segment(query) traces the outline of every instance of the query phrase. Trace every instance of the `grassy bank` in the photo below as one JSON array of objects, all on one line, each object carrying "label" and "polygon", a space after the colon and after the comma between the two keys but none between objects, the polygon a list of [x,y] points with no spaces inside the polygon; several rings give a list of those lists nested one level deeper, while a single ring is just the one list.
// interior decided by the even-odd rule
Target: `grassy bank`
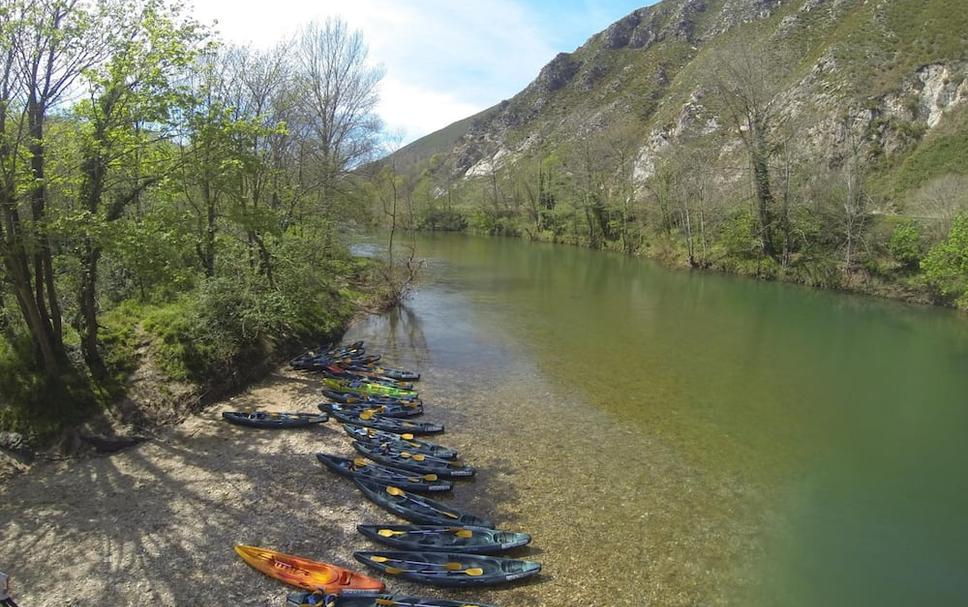
[{"label": "grassy bank", "polygon": [[[59,386],[45,381],[43,369],[31,361],[29,340],[22,336],[0,340],[0,430],[21,433],[31,447],[44,447],[84,425],[104,426],[104,420],[134,427],[164,423],[263,377],[274,365],[301,349],[338,339],[355,313],[377,306],[386,298],[377,267],[369,260],[342,255],[328,260],[313,272],[281,273],[278,285],[271,287],[249,274],[203,280],[168,301],[126,299],[101,314],[101,347],[110,374],[102,380],[79,374],[67,376]],[[65,340],[72,345],[71,355],[78,358],[76,333]]]}]

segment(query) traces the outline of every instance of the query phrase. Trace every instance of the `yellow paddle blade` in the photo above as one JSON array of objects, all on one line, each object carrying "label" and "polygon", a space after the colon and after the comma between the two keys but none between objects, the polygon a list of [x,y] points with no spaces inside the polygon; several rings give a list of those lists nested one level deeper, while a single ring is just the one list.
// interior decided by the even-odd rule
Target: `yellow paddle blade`
[{"label": "yellow paddle blade", "polygon": [[391,486],[386,486],[386,492],[391,495],[396,496],[403,496],[407,494],[401,489],[397,487]]},{"label": "yellow paddle blade", "polygon": [[445,569],[452,571],[458,571],[464,568],[459,562],[448,562],[444,564]]},{"label": "yellow paddle blade", "polygon": [[402,451],[401,453],[400,451],[400,457],[401,457],[405,459],[412,457],[410,453],[406,451]]},{"label": "yellow paddle blade", "polygon": [[374,429],[367,428],[369,429],[366,430],[368,436],[371,437],[375,436],[376,432]]},{"label": "yellow paddle blade", "polygon": [[373,418],[374,414],[373,410],[369,410],[362,411],[359,415],[360,419],[365,420],[369,420]]},{"label": "yellow paddle blade", "polygon": [[405,440],[412,440],[414,437],[414,435],[410,433],[406,433],[401,435],[401,438]]},{"label": "yellow paddle blade", "polygon": [[368,465],[368,463],[365,459],[361,458],[356,458],[353,460],[353,464],[358,467],[364,467]]},{"label": "yellow paddle blade", "polygon": [[455,536],[462,538],[469,538],[473,537],[473,532],[468,529],[459,528],[452,530]]},{"label": "yellow paddle blade", "polygon": [[395,567],[391,566],[388,566],[384,568],[384,572],[391,575],[396,575],[401,573],[405,570]]},{"label": "yellow paddle blade", "polygon": [[398,604],[394,600],[388,599],[379,598],[374,601],[377,606],[385,606],[390,607]]},{"label": "yellow paddle blade", "polygon": [[383,537],[392,537],[396,535],[403,535],[407,532],[401,531],[397,531],[389,529],[380,529],[377,534]]},{"label": "yellow paddle blade", "polygon": [[386,557],[378,555],[373,555],[369,558],[374,562],[383,563],[388,561],[389,559]]},{"label": "yellow paddle blade", "polygon": [[419,462],[425,460],[425,456],[421,454],[415,454],[412,459]]},{"label": "yellow paddle blade", "polygon": [[438,476],[435,474],[427,474],[423,476],[423,480],[430,482],[433,482],[438,480]]},{"label": "yellow paddle blade", "polygon": [[466,574],[473,577],[481,576],[484,572],[482,568],[469,568],[464,571],[465,575]]}]

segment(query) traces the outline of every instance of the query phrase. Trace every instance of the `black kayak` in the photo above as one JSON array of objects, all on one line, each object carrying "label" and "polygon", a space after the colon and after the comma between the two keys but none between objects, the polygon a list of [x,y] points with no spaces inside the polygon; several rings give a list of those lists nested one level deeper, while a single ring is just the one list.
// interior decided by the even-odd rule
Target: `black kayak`
[{"label": "black kayak", "polygon": [[445,427],[439,424],[427,422],[416,422],[377,415],[369,415],[365,412],[357,415],[349,415],[339,412],[333,412],[333,417],[344,423],[373,428],[399,434],[433,434],[443,432]]},{"label": "black kayak", "polygon": [[465,513],[428,498],[411,493],[395,486],[388,486],[356,478],[355,482],[367,498],[392,513],[405,519],[418,523],[434,525],[444,524],[494,528],[494,524],[483,518],[470,514]]},{"label": "black kayak", "polygon": [[354,441],[353,446],[361,454],[379,463],[389,466],[421,473],[434,473],[446,478],[468,478],[474,476],[476,470],[472,467],[451,460],[437,458],[420,453],[416,453],[405,448],[400,449],[392,445],[388,444],[377,446],[371,444]]},{"label": "black kayak", "polygon": [[332,401],[344,404],[388,405],[394,404],[410,406],[422,405],[422,399],[402,399],[393,397],[381,396],[362,396],[354,393],[338,391],[326,388],[319,390],[322,394]]},{"label": "black kayak", "polygon": [[442,586],[480,586],[506,583],[529,577],[541,571],[541,565],[535,562],[488,556],[440,552],[424,552],[394,551],[378,552],[362,551],[354,553],[354,558],[364,564],[387,574],[421,583]]},{"label": "black kayak", "polygon": [[494,607],[481,603],[471,603],[464,600],[458,601],[421,597],[417,597],[395,594],[379,594],[364,592],[344,591],[343,595],[325,595],[320,592],[313,593],[303,592],[290,593],[287,597],[287,605],[297,607]]},{"label": "black kayak", "polygon": [[369,480],[386,485],[393,485],[408,491],[423,492],[439,492],[450,491],[453,486],[451,482],[441,479],[435,474],[416,474],[409,471],[378,465],[361,458],[351,459],[323,453],[317,453],[317,459],[330,470],[346,477]]},{"label": "black kayak", "polygon": [[252,412],[222,412],[223,418],[232,423],[250,427],[278,429],[289,428],[299,428],[327,422],[328,416],[324,414],[296,413]]},{"label": "black kayak", "polygon": [[359,533],[375,541],[386,544],[397,550],[405,550],[462,553],[489,554],[503,552],[524,546],[531,542],[531,538],[528,534],[490,529],[481,527],[425,525],[357,525]]},{"label": "black kayak", "polygon": [[322,411],[328,413],[338,412],[347,415],[359,415],[366,411],[368,411],[374,414],[392,418],[404,418],[415,417],[423,414],[424,410],[422,404],[390,404],[382,405],[330,403],[326,402],[318,404],[318,408]]},{"label": "black kayak", "polygon": [[402,449],[408,449],[416,453],[421,453],[442,459],[457,459],[458,451],[452,448],[426,441],[416,440],[411,434],[399,434],[348,424],[343,424],[344,430],[357,441],[376,446],[387,444]]},{"label": "black kayak", "polygon": [[351,363],[343,366],[348,370],[353,371],[358,371],[373,372],[386,377],[399,381],[418,381],[421,377],[420,373],[408,370],[392,368],[376,365],[372,363],[366,365]]}]

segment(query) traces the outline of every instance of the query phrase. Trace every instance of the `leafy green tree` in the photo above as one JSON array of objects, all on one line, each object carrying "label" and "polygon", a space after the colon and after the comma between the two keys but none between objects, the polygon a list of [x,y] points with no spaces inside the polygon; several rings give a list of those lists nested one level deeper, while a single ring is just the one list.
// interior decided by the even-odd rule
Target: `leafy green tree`
[{"label": "leafy green tree", "polygon": [[934,246],[927,254],[921,264],[926,280],[941,296],[954,300],[959,307],[968,309],[968,215],[963,214],[954,219],[948,238]]},{"label": "leafy green tree", "polygon": [[888,248],[893,258],[909,269],[917,269],[923,254],[923,248],[920,231],[917,224],[910,220],[905,220],[897,225],[892,232],[888,244]]}]

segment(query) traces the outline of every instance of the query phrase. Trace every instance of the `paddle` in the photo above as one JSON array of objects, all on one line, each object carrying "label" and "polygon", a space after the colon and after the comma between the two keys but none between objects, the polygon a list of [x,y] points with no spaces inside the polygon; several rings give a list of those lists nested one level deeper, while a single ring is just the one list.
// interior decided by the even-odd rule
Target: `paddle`
[{"label": "paddle", "polygon": [[[439,480],[439,477],[435,474],[426,474],[418,477],[410,476],[406,477],[409,481],[418,482],[422,481],[433,482]],[[354,466],[358,468],[362,468],[370,465],[371,464],[362,458],[355,458],[353,461]]]},{"label": "paddle", "polygon": [[441,513],[449,518],[457,519],[461,518],[458,514],[435,507],[423,500],[417,500],[398,487],[388,486],[386,488],[387,493],[396,497],[402,497],[418,503],[431,510]]},{"label": "paddle", "polygon": [[[445,569],[449,572],[462,573],[474,577],[482,575],[484,572],[482,568],[477,567],[465,569],[461,563],[457,562],[436,563],[398,559],[376,555],[369,557],[371,561],[379,563],[385,563],[389,561],[405,564],[416,565],[421,565],[429,567],[441,567]],[[385,571],[391,574],[395,574],[407,571],[403,569],[391,566],[386,566]]]},{"label": "paddle", "polygon": [[[429,603],[417,602],[402,602],[391,599],[379,598],[375,600],[375,605],[383,607],[435,607]],[[476,605],[467,604],[460,607],[480,607]]]},{"label": "paddle", "polygon": [[[400,531],[388,529],[380,529],[377,533],[383,537],[392,537],[396,535],[419,535],[439,533],[439,530]],[[474,536],[473,533],[470,529],[456,528],[451,528],[447,530],[453,532],[455,536],[466,539]]]}]

